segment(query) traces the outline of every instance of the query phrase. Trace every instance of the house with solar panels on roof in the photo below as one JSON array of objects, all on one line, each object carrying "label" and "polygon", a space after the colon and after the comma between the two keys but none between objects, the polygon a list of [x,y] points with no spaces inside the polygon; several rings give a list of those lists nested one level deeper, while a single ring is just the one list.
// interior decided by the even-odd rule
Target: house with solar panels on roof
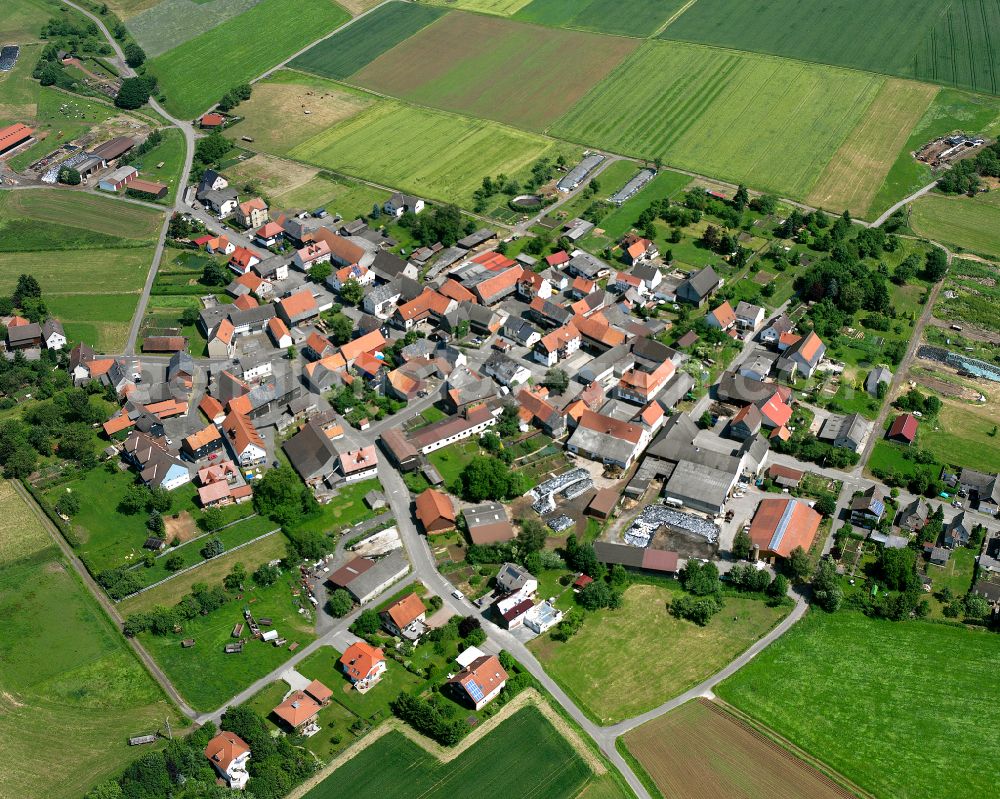
[{"label": "house with solar panels on roof", "polygon": [[875,485],[866,491],[857,495],[850,504],[851,524],[869,529],[873,529],[879,524],[885,513],[885,497],[882,491]]},{"label": "house with solar panels on roof", "polygon": [[476,711],[480,710],[497,697],[508,679],[508,675],[495,655],[483,655],[472,661],[449,680],[447,684],[464,700],[472,704]]}]

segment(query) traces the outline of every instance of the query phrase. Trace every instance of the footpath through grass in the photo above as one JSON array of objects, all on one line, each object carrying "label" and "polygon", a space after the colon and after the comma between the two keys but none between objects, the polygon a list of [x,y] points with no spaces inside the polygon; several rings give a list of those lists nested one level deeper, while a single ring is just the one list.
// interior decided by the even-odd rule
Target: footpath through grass
[{"label": "footpath through grass", "polygon": [[547,671],[589,716],[602,724],[611,724],[644,712],[678,695],[712,675],[768,631],[787,613],[787,608],[773,608],[756,599],[726,596],[724,608],[704,628],[671,616],[665,607],[676,589],[642,584],[627,589],[621,610],[604,610],[589,614],[583,628],[566,643],[558,643],[543,635],[529,645]]},{"label": "footpath through grass", "polygon": [[1000,667],[1000,638],[994,634],[927,622],[890,622],[843,610],[831,616],[813,609],[799,623],[734,676],[714,689],[719,696],[755,717],[877,796],[917,799],[958,799],[995,793],[995,753],[1000,743],[1000,711],[992,678]]}]

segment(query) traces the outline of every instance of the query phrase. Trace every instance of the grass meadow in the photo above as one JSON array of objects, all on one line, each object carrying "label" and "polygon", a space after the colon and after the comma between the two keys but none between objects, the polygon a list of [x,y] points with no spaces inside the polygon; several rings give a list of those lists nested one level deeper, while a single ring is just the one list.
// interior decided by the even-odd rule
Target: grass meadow
[{"label": "grass meadow", "polygon": [[252,8],[260,0],[200,0],[161,0],[154,5],[129,18],[125,26],[150,58],[160,55]]},{"label": "grass meadow", "polygon": [[120,351],[126,341],[130,322],[154,255],[154,240],[162,223],[162,215],[143,207],[93,195],[55,190],[4,192],[0,200],[0,292],[12,289],[21,273],[30,273],[39,281],[48,310],[62,321],[71,341],[83,340],[104,352]]},{"label": "grass meadow", "polygon": [[[240,600],[233,599],[208,615],[185,621],[181,632],[160,636],[145,632],[139,636],[142,643],[163,669],[182,696],[195,708],[202,711],[214,710],[259,678],[274,670],[289,657],[288,646],[296,641],[303,647],[315,639],[314,624],[298,612],[298,607],[306,600],[294,597],[293,590],[298,590],[297,570],[283,573],[277,582],[267,588],[247,587]],[[231,633],[236,624],[244,621],[243,608],[249,606],[256,617],[272,617],[273,627],[288,643],[279,647],[257,639],[248,640],[242,653],[231,655],[224,654],[225,644],[234,642]],[[195,647],[181,648],[181,640],[195,638]],[[249,563],[241,560],[250,572]]]},{"label": "grass meadow", "polygon": [[952,246],[988,257],[1000,258],[1000,189],[971,198],[964,196],[949,196],[932,193],[918,199],[911,205],[910,226],[919,234]]},{"label": "grass meadow", "polygon": [[[885,79],[877,76],[764,56],[750,55],[686,44],[648,42],[592,90],[549,130],[554,135],[646,159],[662,158],[666,163],[794,197],[804,197],[845,139],[864,115]],[[622,109],[628,109],[627,125],[622,123]]]},{"label": "grass meadow", "polygon": [[[127,746],[127,736],[157,731],[168,717],[177,728],[179,717],[75,574],[65,565],[50,537],[8,482],[0,483],[0,506],[5,522],[0,551],[0,616],[5,621],[0,636],[0,745],[6,762],[18,762],[18,768],[5,768],[0,794],[4,798],[45,796],[54,799],[72,799],[83,795],[92,784],[110,776],[135,757],[135,751]],[[39,756],[44,752],[58,752],[58,757]]]},{"label": "grass meadow", "polygon": [[[725,597],[725,607],[704,628],[673,617],[667,612],[667,604],[676,591],[671,587],[638,584],[625,591],[623,607],[617,611],[603,610],[590,614],[582,629],[566,643],[555,642],[548,635],[537,638],[529,646],[551,675],[591,719],[606,725],[642,713],[680,694],[712,675],[772,628],[786,614],[787,609],[770,607],[758,600],[739,597]],[[639,660],[645,665],[640,670],[634,667]]]},{"label": "grass meadow", "polygon": [[329,0],[262,0],[251,9],[148,61],[150,71],[157,75],[161,92],[165,95],[165,106],[174,114],[182,118],[193,118],[213,104],[231,87],[250,80],[306,45],[346,22],[350,17],[342,8]]},{"label": "grass meadow", "polygon": [[953,398],[941,397],[943,406],[934,425],[922,425],[919,439],[921,448],[930,452],[941,462],[988,472],[1000,472],[1000,451],[991,435],[997,424],[996,408],[989,403],[982,405],[973,405]]},{"label": "grass meadow", "polygon": [[380,8],[334,35],[318,43],[290,63],[290,67],[330,78],[341,79],[348,77],[437,19],[446,12],[441,8],[406,2],[392,2]]},{"label": "grass meadow", "polygon": [[13,69],[6,72],[0,72],[0,125],[4,126],[20,121],[36,118],[38,98],[41,86],[32,77],[32,72],[42,49],[42,44],[29,44],[22,46],[19,58]]},{"label": "grass meadow", "polygon": [[[185,141],[179,129],[171,127],[163,130],[163,139],[161,143],[132,163],[140,172],[142,177],[160,182],[168,187],[168,193],[158,202],[172,207],[176,197],[185,156]],[[164,165],[160,168],[156,167],[160,163]]]},{"label": "grass meadow", "polygon": [[816,182],[807,198],[809,204],[836,212],[847,209],[855,216],[864,216],[870,213],[871,206],[892,165],[893,160],[906,142],[910,132],[926,111],[938,90],[932,85],[890,78],[885,82],[859,122],[843,142]]},{"label": "grass meadow", "polygon": [[296,159],[433,198],[468,205],[483,176],[500,174],[515,175],[525,170],[541,156],[553,153],[561,146],[552,140],[494,123],[406,105],[391,101],[384,101],[298,145],[288,154]]},{"label": "grass meadow", "polygon": [[719,696],[756,718],[875,795],[931,799],[955,799],[990,795],[994,789],[993,753],[1000,744],[1000,713],[991,681],[983,678],[1000,668],[1000,638],[992,634],[933,623],[874,620],[846,610],[830,615],[813,609],[799,623],[737,673],[714,690]]},{"label": "grass meadow", "polygon": [[[418,796],[428,799],[474,799],[486,795],[499,799],[566,799],[577,796],[591,776],[591,769],[567,741],[537,709],[529,706],[521,709],[486,736],[450,762],[444,764],[399,732],[392,731],[370,744],[305,795],[306,799],[332,799],[339,796],[371,793],[385,799],[401,799]],[[385,768],[390,763],[397,767]]]},{"label": "grass meadow", "polygon": [[[350,82],[416,103],[495,120],[540,132],[552,123],[637,47],[635,40],[529,25],[486,15],[450,13],[377,58],[353,75]],[[572,53],[572,68],[566,62],[567,53]]]},{"label": "grass meadow", "polygon": [[56,0],[5,0],[3,29],[5,41],[22,45],[40,41],[40,28],[64,6]]},{"label": "grass meadow", "polygon": [[577,28],[605,33],[641,37],[648,36],[658,31],[661,26],[684,6],[687,0],[586,0],[582,3],[577,0],[534,0],[521,8],[513,17],[518,20],[557,27]]},{"label": "grass meadow", "polygon": [[787,799],[837,799],[844,795],[821,774],[774,743],[745,727],[726,712],[704,700],[694,700],[625,734],[623,742],[663,796],[673,799],[699,799],[705,795],[719,798],[766,799],[777,796]]}]

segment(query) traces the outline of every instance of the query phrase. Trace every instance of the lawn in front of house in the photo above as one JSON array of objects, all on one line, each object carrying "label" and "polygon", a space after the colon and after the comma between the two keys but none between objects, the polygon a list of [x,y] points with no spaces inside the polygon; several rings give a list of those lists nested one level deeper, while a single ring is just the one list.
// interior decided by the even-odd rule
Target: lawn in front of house
[{"label": "lawn in front of house", "polygon": [[547,634],[536,639],[529,645],[546,670],[588,715],[600,724],[609,724],[642,713],[678,695],[712,675],[768,631],[787,613],[787,608],[773,608],[758,600],[742,597],[725,597],[724,607],[704,628],[669,615],[666,605],[680,587],[640,584],[629,587],[620,610],[601,610],[588,615],[582,629],[567,642],[555,642]]},{"label": "lawn in front of house", "polygon": [[984,631],[921,621],[894,622],[869,618],[845,609],[829,615],[813,608],[802,620],[732,677],[713,689],[719,696],[759,720],[877,796],[923,799],[956,799],[992,795],[996,785],[993,754],[1000,743],[1000,706],[996,704],[994,684],[983,676],[995,673],[1000,664],[1000,637]]},{"label": "lawn in front of house", "polygon": [[473,458],[481,453],[478,441],[474,438],[470,438],[442,448],[428,454],[427,459],[437,470],[443,479],[445,486],[451,487],[458,478],[464,468]]},{"label": "lawn in front of house", "polygon": [[377,515],[364,504],[364,495],[373,490],[382,491],[381,485],[376,477],[371,479],[346,484],[340,488],[332,501],[320,506],[317,511],[288,526],[289,532],[317,532],[327,534],[336,534],[350,526]]}]

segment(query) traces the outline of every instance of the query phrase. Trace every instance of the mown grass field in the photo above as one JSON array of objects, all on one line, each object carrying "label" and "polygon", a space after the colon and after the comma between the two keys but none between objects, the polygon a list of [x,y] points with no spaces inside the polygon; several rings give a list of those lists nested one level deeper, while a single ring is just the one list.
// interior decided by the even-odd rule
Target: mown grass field
[{"label": "mown grass field", "polygon": [[931,452],[940,462],[990,472],[1000,472],[1000,450],[991,434],[997,424],[996,407],[988,403],[981,405],[972,405],[953,398],[941,397],[943,405],[935,425],[922,425],[919,439],[921,448]]},{"label": "mown grass field", "polygon": [[961,196],[947,196],[939,194],[929,194],[915,201],[911,207],[910,223],[915,232],[943,243],[989,257],[1000,258],[1000,190],[972,198]]},{"label": "mown grass field", "polygon": [[319,175],[299,187],[277,196],[276,201],[289,208],[312,208],[327,207],[331,214],[339,213],[346,219],[352,219],[371,212],[372,206],[377,202],[381,204],[389,197],[388,192],[365,185],[344,179],[335,180]]},{"label": "mown grass field", "polygon": [[916,0],[902,4],[894,0],[847,0],[821,5],[790,0],[778,0],[750,5],[740,0],[698,0],[661,33],[662,38],[697,42],[879,72],[909,76],[917,46],[934,25],[942,7],[938,0]]},{"label": "mown grass field", "polygon": [[41,189],[28,191],[5,192],[0,197],[0,210],[7,218],[11,217],[36,220],[53,224],[61,224],[90,230],[110,236],[144,242],[150,242],[158,236],[162,220],[162,213],[138,205],[121,203],[115,200],[97,195],[67,192],[54,189]]},{"label": "mown grass field", "polygon": [[183,118],[193,118],[215,103],[231,87],[250,80],[306,45],[347,21],[350,15],[331,0],[262,0],[256,6],[241,14],[149,61],[149,69],[158,76],[160,91],[166,96],[165,105],[172,113]]},{"label": "mown grass field", "polygon": [[558,27],[579,28],[598,32],[643,37],[652,34],[685,4],[688,0],[586,0],[582,3],[577,0],[533,0],[518,11],[513,17],[519,20]]},{"label": "mown grass field", "polygon": [[1000,56],[997,52],[997,35],[1000,30],[1000,6],[990,0],[953,0],[939,16],[936,24],[921,44],[914,61],[913,71],[916,77],[992,94],[1000,94]]},{"label": "mown grass field", "polygon": [[4,126],[19,121],[36,118],[37,104],[40,86],[31,76],[42,48],[42,44],[28,44],[23,46],[17,62],[12,70],[0,73],[0,123]]},{"label": "mown grass field", "polygon": [[212,0],[197,2],[193,0],[162,0],[129,18],[125,26],[150,57],[155,57],[205,32],[253,7],[260,0]]},{"label": "mown grass field", "polygon": [[992,634],[924,622],[893,622],[869,619],[858,613],[841,611],[831,616],[813,609],[785,635],[715,690],[719,696],[758,719],[877,796],[923,799],[956,799],[989,795],[994,791],[993,754],[1000,742],[1000,713],[991,681],[982,678],[1000,668],[1000,638]]},{"label": "mown grass field", "polygon": [[293,158],[440,200],[469,204],[484,175],[513,175],[526,169],[541,156],[554,152],[560,145],[552,140],[491,122],[384,101],[342,123],[334,126],[294,148],[289,154]]},{"label": "mown grass field", "polygon": [[[34,515],[8,483],[0,483],[0,506],[5,522],[0,551],[0,614],[4,621],[0,639],[0,745],[6,761],[19,763],[18,768],[5,768],[0,793],[3,799],[44,796],[54,799],[76,799],[93,784],[112,775],[135,757],[135,751],[127,746],[127,736],[157,731],[168,717],[177,729],[180,719],[103,612],[59,556],[59,552]],[[40,757],[40,752],[59,752],[58,757]]]},{"label": "mown grass field", "polygon": [[845,139],[812,188],[806,200],[811,205],[835,211],[850,210],[854,216],[867,216],[876,194],[883,183],[895,157],[907,140],[909,133],[926,111],[938,89],[932,85],[894,79],[886,80],[858,124]]},{"label": "mown grass field", "polygon": [[770,799],[777,796],[787,799],[837,799],[843,796],[824,776],[804,762],[792,757],[777,745],[746,728],[726,712],[715,709],[707,702],[694,700],[625,734],[624,741],[630,753],[637,759],[663,796],[673,799],[698,799],[709,796],[719,799]]},{"label": "mown grass field", "polygon": [[[315,639],[314,624],[299,614],[292,592],[297,583],[297,570],[283,573],[277,582],[267,588],[248,587],[243,593],[243,599],[231,601],[209,614],[184,622],[182,632],[160,636],[144,633],[140,635],[142,643],[163,669],[182,696],[195,708],[202,711],[214,710],[259,678],[269,673],[289,657],[288,646],[297,640],[303,647]],[[280,647],[252,638],[246,642],[242,653],[230,655],[224,653],[225,644],[233,642],[231,634],[236,624],[244,621],[243,610],[247,605],[251,608],[255,616],[273,618],[273,628],[289,642]],[[181,640],[195,638],[195,647],[181,648]],[[303,597],[298,602],[310,606]]]},{"label": "mown grass field", "polygon": [[[352,76],[351,82],[420,104],[496,120],[539,131],[552,123],[629,54],[639,44],[634,40],[535,26],[489,16],[456,12],[446,15],[376,59]],[[572,68],[566,63],[566,53],[572,53]]]},{"label": "mown grass field", "polygon": [[[653,41],[647,43],[591,91],[550,129],[553,135],[648,159],[659,157],[668,164],[794,197],[804,197],[839,147],[865,113],[885,79],[877,76],[763,56],[749,55],[685,44]],[[623,124],[622,109],[628,109],[627,122]]]},{"label": "mown grass field", "polygon": [[[486,794],[497,799],[566,799],[577,796],[591,774],[589,767],[570,745],[535,707],[526,707],[517,712],[489,734],[449,763],[442,763],[400,733],[393,731],[379,738],[305,795],[307,799],[324,799],[370,792],[384,799],[401,799],[418,796],[428,799],[475,799]],[[394,768],[385,768],[388,763],[396,764]]]},{"label": "mown grass field", "polygon": [[370,107],[376,101],[373,97],[325,79],[288,70],[282,70],[255,85],[251,99],[241,104],[238,112],[244,119],[233,129],[233,133],[252,138],[252,143],[240,142],[249,149],[283,155],[310,138]]},{"label": "mown grass field", "polygon": [[916,160],[912,154],[929,141],[957,130],[995,137],[1000,127],[1000,99],[945,88],[939,91],[900,149],[870,207],[872,213],[880,212],[930,182],[933,178],[930,168],[925,164]]},{"label": "mown grass field", "polygon": [[[666,604],[675,593],[671,588],[639,584],[625,591],[623,607],[617,611],[602,610],[589,615],[582,629],[566,643],[556,642],[543,635],[529,645],[549,673],[586,713],[598,723],[609,724],[642,713],[678,695],[710,676],[768,631],[787,613],[786,609],[769,607],[760,600],[726,597],[724,609],[703,628],[669,615]],[[641,660],[643,668],[634,667]]]},{"label": "mown grass field", "polygon": [[395,2],[383,6],[334,35],[318,43],[290,63],[290,67],[326,77],[340,79],[346,78],[437,19],[446,12],[441,8],[411,3]]},{"label": "mown grass field", "polygon": [[23,44],[40,41],[39,33],[41,28],[47,20],[59,12],[62,5],[54,0],[5,0],[4,7],[4,20],[3,27],[5,42]]}]

